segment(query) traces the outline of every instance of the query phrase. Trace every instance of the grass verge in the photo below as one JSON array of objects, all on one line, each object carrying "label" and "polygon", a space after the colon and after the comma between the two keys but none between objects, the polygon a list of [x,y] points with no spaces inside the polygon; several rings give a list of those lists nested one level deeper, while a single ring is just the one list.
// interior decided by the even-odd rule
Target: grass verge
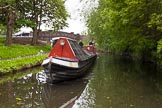
[{"label": "grass verge", "polygon": [[0,59],[4,59],[15,58],[20,56],[24,56],[37,54],[41,50],[44,52],[49,52],[51,50],[51,46],[49,45],[42,46],[38,46],[24,45],[14,44],[11,46],[4,46],[5,40],[5,38],[0,38]]},{"label": "grass verge", "polygon": [[4,75],[12,72],[18,71],[18,70],[30,68],[36,65],[40,65],[42,61],[46,56],[47,58],[47,54],[43,54],[43,55],[34,56],[27,58],[21,58],[13,60],[4,60],[0,61],[0,68],[1,66],[0,71],[0,75]]}]

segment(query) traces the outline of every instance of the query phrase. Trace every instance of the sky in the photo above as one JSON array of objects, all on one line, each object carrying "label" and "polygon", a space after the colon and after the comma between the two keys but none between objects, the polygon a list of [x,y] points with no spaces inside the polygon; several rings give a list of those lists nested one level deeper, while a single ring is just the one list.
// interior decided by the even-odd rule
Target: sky
[{"label": "sky", "polygon": [[[81,14],[81,11],[83,11],[87,13],[88,11],[88,13],[96,7],[98,7],[98,0],[66,0],[65,6],[68,12],[71,16],[68,20],[69,27],[62,29],[67,32],[82,33],[82,32],[86,33],[87,29],[86,24],[85,26],[84,18]],[[80,2],[81,1],[83,2]]]},{"label": "sky", "polygon": [[[80,15],[80,10],[82,7],[82,5],[79,1],[81,0],[66,0],[65,4],[65,8],[66,8],[70,16],[67,20],[67,22],[69,26],[65,28],[62,28],[64,29],[60,31],[70,32],[68,33],[73,32],[76,34],[79,33],[79,34],[86,30],[86,27],[84,22],[82,21],[81,20],[82,17]],[[24,32],[24,31],[29,32],[33,30],[30,28],[28,28],[24,27],[26,28],[21,28],[21,31]],[[41,29],[43,30],[47,30],[50,28],[48,28],[43,25],[42,27],[41,25]]]},{"label": "sky", "polygon": [[85,24],[82,20],[81,21],[82,17],[80,14],[80,9],[83,7],[81,3],[79,1],[81,0],[68,0],[65,2],[65,6],[67,10],[70,15],[70,19],[69,17],[67,21],[68,23],[70,25],[62,30],[68,32],[80,33],[86,30],[86,28]]}]

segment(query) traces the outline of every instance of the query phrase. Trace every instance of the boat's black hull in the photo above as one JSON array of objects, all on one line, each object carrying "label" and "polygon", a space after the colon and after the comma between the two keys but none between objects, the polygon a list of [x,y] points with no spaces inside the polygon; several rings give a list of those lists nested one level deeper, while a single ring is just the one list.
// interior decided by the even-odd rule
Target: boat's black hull
[{"label": "boat's black hull", "polygon": [[73,68],[60,65],[52,63],[43,65],[45,72],[47,76],[47,82],[52,83],[56,83],[62,81],[70,80],[78,78],[84,76],[86,73],[87,75],[87,70],[93,65],[97,56],[95,55],[92,56],[88,59],[84,61],[80,61],[79,64],[79,68]]}]

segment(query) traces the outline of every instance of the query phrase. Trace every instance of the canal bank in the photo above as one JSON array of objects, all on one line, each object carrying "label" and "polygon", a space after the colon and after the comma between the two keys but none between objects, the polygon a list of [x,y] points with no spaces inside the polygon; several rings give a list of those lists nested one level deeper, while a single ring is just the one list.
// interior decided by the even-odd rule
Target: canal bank
[{"label": "canal bank", "polygon": [[43,59],[47,57],[47,52],[49,52],[51,48],[51,46],[49,45],[41,45],[37,46],[25,45],[14,44],[11,46],[5,46],[5,38],[0,38],[0,70],[0,76],[6,75],[14,73],[37,66],[40,66]]},{"label": "canal bank", "polygon": [[44,58],[47,57],[47,54],[45,54],[37,55],[39,54],[31,56],[25,57],[21,57],[14,59],[4,60],[0,60],[0,76],[6,75],[14,73],[25,70],[31,68],[38,66],[40,66]]}]

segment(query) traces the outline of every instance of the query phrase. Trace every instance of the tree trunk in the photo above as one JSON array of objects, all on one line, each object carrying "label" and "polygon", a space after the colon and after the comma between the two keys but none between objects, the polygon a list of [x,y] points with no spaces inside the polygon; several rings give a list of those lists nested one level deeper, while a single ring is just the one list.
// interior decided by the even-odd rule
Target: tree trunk
[{"label": "tree trunk", "polygon": [[35,27],[31,28],[33,29],[33,36],[32,40],[31,45],[36,45],[37,44],[38,32],[37,28],[38,26],[38,15],[36,11],[36,5],[38,1],[39,0],[34,1],[36,0],[34,0],[33,4],[34,10],[34,12],[32,16],[33,16],[33,22],[36,24]]},{"label": "tree trunk", "polygon": [[36,27],[32,28],[33,30],[33,34],[32,43],[30,44],[35,45],[37,44],[37,36],[38,32],[37,34],[37,28]]},{"label": "tree trunk", "polygon": [[12,36],[13,28],[15,23],[16,15],[14,12],[10,11],[9,12],[6,18],[7,26],[6,40],[6,41],[5,45],[8,46],[10,46],[12,43]]}]

